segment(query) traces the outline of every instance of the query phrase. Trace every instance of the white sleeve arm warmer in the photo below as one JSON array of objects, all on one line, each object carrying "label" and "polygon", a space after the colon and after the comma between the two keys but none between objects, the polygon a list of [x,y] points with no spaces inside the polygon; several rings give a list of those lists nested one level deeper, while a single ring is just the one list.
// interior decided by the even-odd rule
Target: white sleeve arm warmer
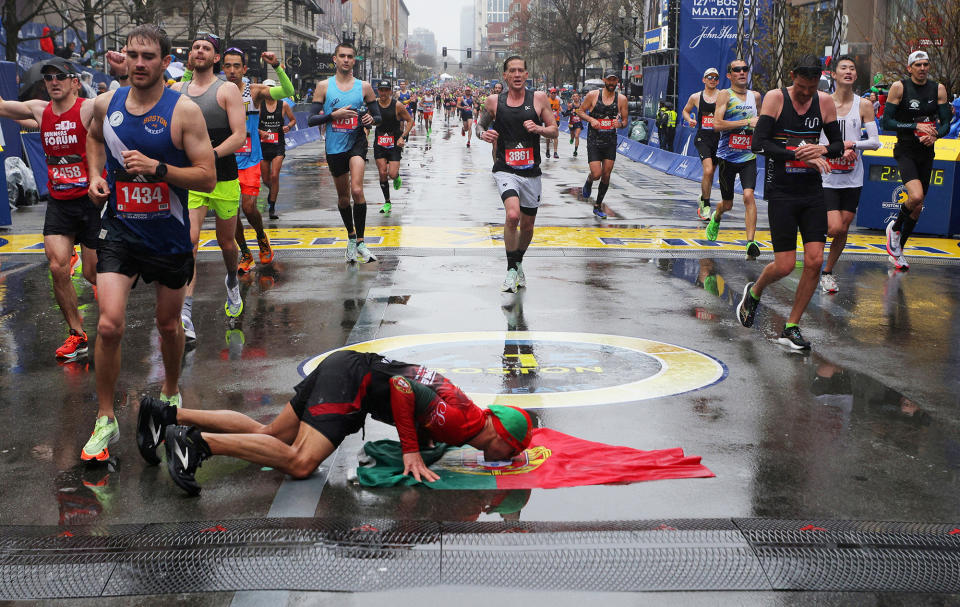
[{"label": "white sleeve arm warmer", "polygon": [[877,125],[875,121],[871,121],[864,125],[867,135],[867,139],[854,142],[856,150],[876,150],[881,147],[881,143],[879,139],[879,133]]}]

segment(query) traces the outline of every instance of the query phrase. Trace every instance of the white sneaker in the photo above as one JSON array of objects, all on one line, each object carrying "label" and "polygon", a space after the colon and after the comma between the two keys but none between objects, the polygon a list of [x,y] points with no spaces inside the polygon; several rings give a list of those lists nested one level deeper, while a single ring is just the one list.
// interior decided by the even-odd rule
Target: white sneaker
[{"label": "white sneaker", "polygon": [[227,300],[224,307],[227,316],[233,318],[237,317],[242,313],[243,307],[243,303],[240,292],[239,280],[233,288],[229,287],[229,277],[225,277],[225,284],[227,291]]},{"label": "white sneaker", "polygon": [[837,282],[835,278],[832,274],[821,274],[820,281],[820,285],[822,290],[827,293],[835,293],[839,290]]},{"label": "white sneaker", "polygon": [[364,242],[359,242],[356,246],[356,260],[362,263],[366,263],[373,262],[378,260],[376,256],[369,250]]},{"label": "white sneaker", "polygon": [[345,254],[345,259],[347,263],[353,263],[357,261],[357,248],[358,246],[356,238],[349,238],[348,241]]},{"label": "white sneaker", "polygon": [[889,258],[890,262],[894,265],[895,269],[899,271],[909,271],[910,266],[904,255],[902,253],[896,256],[890,256]]},{"label": "white sneaker", "polygon": [[181,323],[184,331],[185,339],[188,341],[195,341],[197,337],[194,325],[191,317],[185,314],[181,314]]},{"label": "white sneaker", "polygon": [[899,231],[895,231],[893,227],[894,222],[892,221],[886,225],[886,246],[888,254],[892,257],[897,257],[902,255],[902,250],[900,240],[901,233]]},{"label": "white sneaker", "polygon": [[501,291],[504,292],[516,293],[518,289],[518,270],[510,268],[507,272],[504,280],[501,286]]},{"label": "white sneaker", "polygon": [[518,262],[517,267],[517,285],[519,288],[523,288],[527,287],[525,274],[522,267],[522,262]]}]

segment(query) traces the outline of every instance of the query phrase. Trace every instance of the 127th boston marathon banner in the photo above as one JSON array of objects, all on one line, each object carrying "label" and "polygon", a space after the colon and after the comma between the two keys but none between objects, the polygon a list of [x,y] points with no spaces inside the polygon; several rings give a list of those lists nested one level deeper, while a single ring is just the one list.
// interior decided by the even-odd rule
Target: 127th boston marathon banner
[{"label": "127th boston marathon banner", "polygon": [[[680,0],[679,20],[677,42],[679,54],[678,79],[678,98],[680,105],[692,94],[703,89],[702,75],[708,67],[716,67],[720,75],[719,88],[726,88],[731,85],[726,76],[726,65],[736,57],[739,0]],[[756,19],[758,27],[764,15],[765,7],[769,6],[768,0],[743,0],[744,13],[743,18],[745,32],[748,32],[750,19],[749,12],[757,7],[761,10]],[[749,48],[749,35],[744,38],[744,49]]]}]

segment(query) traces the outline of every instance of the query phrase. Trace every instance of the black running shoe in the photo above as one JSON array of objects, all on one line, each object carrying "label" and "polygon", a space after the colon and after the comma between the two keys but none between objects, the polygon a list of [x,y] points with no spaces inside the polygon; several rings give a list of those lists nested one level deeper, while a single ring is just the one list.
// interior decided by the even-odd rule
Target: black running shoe
[{"label": "black running shoe", "polygon": [[811,350],[811,343],[803,338],[798,326],[792,326],[794,327],[784,328],[778,340],[779,343],[786,345],[795,350]]},{"label": "black running shoe", "polygon": [[192,427],[172,425],[167,427],[165,438],[166,442],[167,466],[172,479],[176,485],[192,496],[198,495],[201,489],[195,479],[196,471],[203,461],[211,456],[208,444],[202,439],[199,429]]},{"label": "black running shoe", "polygon": [[750,289],[754,286],[755,282],[749,282],[744,288],[742,297],[737,307],[737,313],[739,320],[744,327],[752,327],[759,301],[750,294]]},{"label": "black running shoe", "polygon": [[169,419],[166,409],[171,406],[151,396],[146,396],[141,399],[137,422],[136,440],[139,451],[144,460],[151,465],[158,465],[161,459],[157,456],[156,449],[164,440],[167,424],[164,420]]},{"label": "black running shoe", "polygon": [[758,243],[755,241],[749,241],[746,246],[746,254],[748,258],[752,260],[758,258],[761,252]]},{"label": "black running shoe", "polygon": [[279,219],[279,216],[276,211],[276,207],[275,204],[269,204],[268,208],[269,218],[269,219],[274,220]]}]

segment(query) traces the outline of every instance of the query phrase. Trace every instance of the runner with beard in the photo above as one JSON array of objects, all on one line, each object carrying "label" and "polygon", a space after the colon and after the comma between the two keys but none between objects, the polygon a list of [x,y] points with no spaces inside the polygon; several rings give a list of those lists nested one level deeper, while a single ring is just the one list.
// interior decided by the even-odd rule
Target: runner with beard
[{"label": "runner with beard", "polygon": [[[191,238],[196,256],[199,246],[200,233],[204,219],[211,208],[215,213],[216,237],[221,250],[226,270],[225,284],[228,299],[224,305],[225,314],[232,319],[242,314],[243,306],[237,274],[239,251],[236,241],[236,224],[241,195],[237,161],[234,154],[244,143],[246,135],[243,103],[239,89],[216,77],[214,69],[220,60],[220,39],[212,33],[200,32],[191,47],[188,63],[192,69],[191,80],[174,84],[171,89],[188,97],[199,106],[204,115],[207,131],[217,159],[217,187],[211,192],[190,192],[189,199]],[[188,283],[182,314],[182,321],[187,340],[196,339],[196,333],[192,319],[192,303],[197,281],[196,270],[194,265],[194,278]]]},{"label": "runner with beard", "polygon": [[[714,116],[718,94],[717,87],[719,80],[719,74],[716,68],[710,67],[705,71],[703,76],[704,90],[691,95],[682,111],[683,118],[691,128],[696,128],[695,146],[702,164],[701,195],[698,204],[697,214],[701,220],[708,221],[710,217],[710,199],[714,175],[718,160],[717,155],[719,140],[719,133],[714,127]],[[690,113],[696,109],[696,120]]]},{"label": "runner with beard", "polygon": [[40,134],[47,167],[49,200],[44,219],[44,250],[48,260],[55,298],[67,324],[69,333],[64,343],[55,352],[56,358],[72,361],[88,353],[88,341],[78,307],[77,295],[71,280],[73,265],[71,261],[77,243],[81,244],[83,275],[96,290],[97,249],[100,227],[100,209],[89,199],[86,154],[87,131],[93,117],[94,99],[79,99],[80,82],[76,68],[69,61],[56,57],[46,61],[41,71],[50,100],[8,101],[0,99],[0,117],[16,120],[35,120],[40,126]]},{"label": "runner with beard", "polygon": [[[778,341],[795,350],[809,350],[812,346],[800,333],[799,322],[818,284],[828,226],[821,176],[831,170],[828,160],[840,158],[847,149],[853,149],[854,141],[842,141],[834,100],[826,93],[818,90],[823,66],[815,55],[807,55],[800,58],[791,72],[793,83],[790,87],[771,91],[765,96],[752,145],[754,150],[766,156],[766,176],[765,196],[769,202],[768,209],[771,239],[775,259],[765,267],[757,280],[746,284],[737,311],[741,324],[746,327],[752,326],[761,295],[767,287],[792,273],[796,266],[797,232],[803,240],[803,270],[796,288],[793,307]],[[828,145],[819,144],[821,131],[827,135]]]},{"label": "runner with beard", "polygon": [[[348,263],[360,262],[366,263],[378,260],[363,242],[367,207],[363,188],[367,143],[365,128],[379,124],[381,120],[377,99],[370,84],[353,77],[353,69],[356,58],[356,52],[352,44],[342,43],[335,48],[334,59],[337,69],[335,75],[318,84],[314,93],[310,126],[326,124],[325,146],[327,163],[337,190],[339,211],[348,236],[345,258]],[[354,204],[351,209],[351,196]]]},{"label": "runner with beard", "polygon": [[603,210],[603,200],[608,188],[617,153],[617,129],[628,124],[628,97],[618,94],[619,72],[611,69],[604,74],[604,88],[588,92],[576,114],[589,125],[587,140],[588,163],[590,172],[581,192],[583,198],[589,200],[594,181],[600,180],[597,199],[594,205],[593,214],[600,219],[608,217]]},{"label": "runner with beard", "polygon": [[577,112],[582,102],[579,93],[574,92],[569,103],[564,115],[568,117],[568,125],[570,136],[570,143],[574,146],[573,157],[577,157],[580,139],[580,135],[583,127],[583,121]]},{"label": "runner with beard", "polygon": [[126,39],[124,73],[129,74],[130,86],[97,96],[87,138],[87,173],[90,177],[89,194],[98,205],[105,205],[102,215],[97,267],[99,317],[95,356],[98,414],[93,433],[80,454],[83,460],[106,460],[109,456],[107,447],[119,438],[119,428],[113,412],[117,380],[121,367],[121,341],[125,330],[127,301],[137,281],[156,282],[156,319],[164,370],[160,399],[175,407],[182,402],[178,386],[185,341],[180,317],[186,286],[194,275],[194,256],[187,202],[187,189],[207,193],[217,186],[214,154],[201,109],[189,98],[164,87],[163,74],[170,61],[170,41],[163,30],[153,25],[141,25],[131,30]]},{"label": "runner with beard", "polygon": [[907,201],[902,204],[897,218],[886,226],[888,255],[897,270],[909,270],[909,265],[903,253],[907,240],[912,233],[923,209],[924,200],[928,191],[935,153],[936,140],[948,135],[952,113],[945,86],[929,78],[931,64],[928,54],[923,51],[913,51],[908,58],[908,72],[910,77],[893,83],[889,89],[883,114],[883,129],[897,131],[897,141],[893,151],[901,179],[907,194]]},{"label": "runner with beard", "polygon": [[140,403],[136,440],[140,453],[150,465],[160,464],[155,448],[165,442],[167,468],[175,484],[192,496],[202,491],[195,474],[202,462],[215,455],[230,456],[279,470],[297,479],[307,478],[333,453],[346,437],[363,429],[366,416],[396,427],[403,454],[404,473],[420,481],[434,482],[440,477],[427,467],[419,452],[433,442],[457,445],[469,444],[484,453],[486,461],[499,461],[512,458],[529,446],[533,426],[530,416],[521,408],[497,405],[482,410],[447,378],[420,365],[391,360],[379,354],[340,350],[329,355],[293,389],[295,393],[271,422],[265,425],[239,412],[228,410],[177,409],[147,396]]},{"label": "runner with beard", "polygon": [[478,137],[495,146],[494,175],[506,213],[504,228],[504,242],[507,260],[507,272],[500,291],[516,293],[519,288],[527,285],[522,266],[523,257],[533,237],[535,219],[541,200],[540,137],[556,137],[558,132],[548,100],[542,92],[534,92],[524,88],[528,75],[525,59],[512,55],[504,61],[504,79],[509,87],[506,92],[488,98],[476,125]]},{"label": "runner with beard", "polygon": [[[260,106],[268,100],[281,100],[295,92],[292,84],[273,52],[261,53],[261,59],[273,67],[280,82],[280,86],[243,82],[248,68],[245,51],[232,46],[223,53],[222,65],[227,81],[237,86],[240,91],[245,113],[245,141],[236,154],[241,193],[241,206],[248,222],[255,231],[258,245],[260,263],[271,263],[274,254],[264,229],[262,217],[256,205],[261,186],[263,151],[258,133],[260,118]],[[238,219],[235,234],[240,250],[238,269],[239,273],[248,273],[254,265],[254,259],[249,249],[243,229],[242,221]],[[270,219],[276,219],[275,210],[277,194],[277,187],[271,187],[268,196]]]},{"label": "runner with beard", "polygon": [[414,121],[403,105],[392,96],[392,87],[389,81],[383,80],[378,83],[378,102],[382,119],[380,124],[376,126],[374,134],[374,157],[378,169],[380,185],[385,201],[379,213],[390,214],[392,206],[388,179],[392,179],[394,189],[399,190],[402,182],[398,172],[402,153]]}]

